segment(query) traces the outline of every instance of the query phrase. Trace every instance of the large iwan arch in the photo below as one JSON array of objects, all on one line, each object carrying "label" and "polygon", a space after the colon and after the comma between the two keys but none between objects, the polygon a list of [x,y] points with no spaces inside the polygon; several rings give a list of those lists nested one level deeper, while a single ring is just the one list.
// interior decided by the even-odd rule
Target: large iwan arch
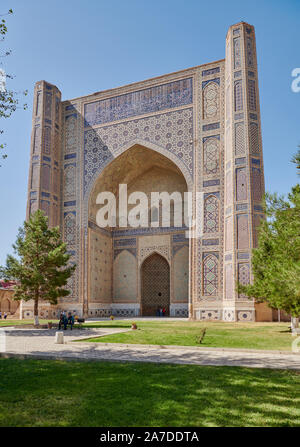
[{"label": "large iwan arch", "polygon": [[[142,312],[141,279],[140,267],[149,254],[156,252],[166,258],[170,266],[170,315],[202,320],[211,318],[229,321],[254,321],[260,311],[254,302],[237,293],[236,284],[238,280],[246,284],[251,278],[251,251],[257,242],[257,229],[264,216],[261,202],[264,190],[264,181],[257,66],[254,27],[244,22],[230,26],[226,37],[225,58],[154,78],[62,102],[60,89],[45,81],[36,82],[34,95],[27,217],[37,209],[42,209],[48,215],[50,225],[58,225],[67,244],[71,262],[78,266],[68,285],[70,296],[63,298],[54,309],[46,305],[42,312],[71,311],[83,316],[138,315]],[[204,229],[202,237],[186,237],[185,228],[164,227],[161,221],[156,228],[99,228],[96,221],[97,206],[96,197],[102,191],[110,191],[117,195],[119,183],[128,185],[129,191],[166,191],[193,192],[192,219],[199,219]],[[25,317],[32,311],[32,302],[23,304],[22,312]],[[204,207],[196,196],[196,192],[202,194]]]}]

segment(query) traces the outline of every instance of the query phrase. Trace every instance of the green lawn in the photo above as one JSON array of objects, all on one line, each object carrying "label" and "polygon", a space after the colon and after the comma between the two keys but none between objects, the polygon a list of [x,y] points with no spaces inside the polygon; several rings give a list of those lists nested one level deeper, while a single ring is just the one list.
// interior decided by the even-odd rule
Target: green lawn
[{"label": "green lawn", "polygon": [[[91,342],[127,343],[165,345],[174,345],[235,348],[278,350],[291,350],[291,344],[293,339],[289,330],[289,323],[233,323],[211,322],[195,322],[173,321],[164,320],[162,321],[137,321],[138,329],[128,332],[90,339]],[[121,320],[117,321],[112,321],[95,323],[85,325],[91,327],[131,327],[131,321]],[[204,340],[201,345],[197,344],[196,337],[200,332],[203,327],[207,328],[206,334]]]},{"label": "green lawn", "polygon": [[43,360],[0,359],[0,426],[300,426],[300,374],[295,372],[274,370],[233,367],[209,367],[185,365],[170,365],[139,363],[83,362],[70,362]]},{"label": "green lawn", "polygon": [[[25,325],[29,325],[34,323],[34,320],[26,319],[22,320],[18,319],[5,319],[7,320],[1,319],[0,322],[0,329],[1,327],[12,326]],[[47,324],[48,322],[49,321],[56,322],[59,320],[48,319],[42,320],[44,319],[39,319],[39,323],[42,324]]]}]

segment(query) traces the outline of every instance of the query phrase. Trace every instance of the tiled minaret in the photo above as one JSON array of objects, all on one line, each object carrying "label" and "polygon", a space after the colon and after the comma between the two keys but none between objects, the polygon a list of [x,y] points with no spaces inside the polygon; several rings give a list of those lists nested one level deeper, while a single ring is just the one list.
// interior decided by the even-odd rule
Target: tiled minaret
[{"label": "tiled minaret", "polygon": [[31,141],[30,170],[29,175],[27,217],[32,213],[38,209],[43,210],[49,218],[49,222],[50,226],[55,226],[60,224],[59,214],[60,202],[60,170],[61,148],[60,142],[61,136],[61,92],[54,86],[44,81],[40,81],[36,83],[34,92],[33,121]]},{"label": "tiled minaret", "polygon": [[226,41],[225,80],[225,192],[224,217],[225,236],[224,247],[224,276],[223,319],[228,321],[241,320],[254,320],[254,302],[236,292],[236,281],[243,283],[249,283],[251,276],[251,249],[256,245],[256,229],[260,220],[263,216],[261,203],[264,191],[262,150],[258,88],[255,34],[254,27],[242,22],[229,28]]}]

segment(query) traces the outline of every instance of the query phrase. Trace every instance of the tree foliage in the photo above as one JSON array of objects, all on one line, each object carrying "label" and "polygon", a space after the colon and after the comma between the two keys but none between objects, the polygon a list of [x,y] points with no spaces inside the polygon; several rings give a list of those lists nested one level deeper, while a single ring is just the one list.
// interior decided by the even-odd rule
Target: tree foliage
[{"label": "tree foliage", "polygon": [[258,247],[252,251],[252,264],[254,279],[252,284],[244,286],[240,284],[238,286],[238,291],[245,294],[249,297],[254,297],[260,302],[264,301],[271,307],[282,309],[294,317],[300,316],[300,185],[296,185],[286,199],[282,196],[275,194],[266,194],[266,210],[267,220],[263,221],[260,227],[259,232]]},{"label": "tree foliage", "polygon": [[[27,96],[27,91],[19,92],[10,89],[4,88],[0,88],[0,118],[9,118],[19,107],[27,110],[27,104],[23,104],[22,106],[19,106],[19,98],[20,94]],[[0,26],[0,42],[3,43],[8,30],[7,28],[6,19],[2,17],[4,17],[13,14],[12,8],[5,14],[1,15]],[[5,152],[6,143],[0,141],[0,148],[1,158],[4,159],[8,156]],[[5,72],[3,68],[0,68],[1,71],[0,76],[6,79],[13,79],[14,76]],[[5,50],[0,53],[0,57],[1,59],[5,58],[13,52],[10,50]],[[0,135],[5,132],[0,128]],[[3,66],[3,63],[0,64]]]},{"label": "tree foliage", "polygon": [[298,171],[298,175],[300,175],[300,145],[299,148],[297,152],[292,159],[292,163],[293,161],[296,165],[297,171]]},{"label": "tree foliage", "polygon": [[37,210],[19,230],[16,242],[13,246],[15,254],[17,254],[18,258],[11,255],[7,257],[6,265],[0,272],[7,280],[16,280],[14,299],[27,301],[33,298],[34,302],[34,316],[38,317],[38,304],[41,299],[52,304],[57,304],[58,298],[67,296],[71,293],[65,287],[76,266],[69,265],[70,256],[67,252],[66,244],[62,242],[58,227],[52,228],[48,228],[48,219],[41,210]]}]

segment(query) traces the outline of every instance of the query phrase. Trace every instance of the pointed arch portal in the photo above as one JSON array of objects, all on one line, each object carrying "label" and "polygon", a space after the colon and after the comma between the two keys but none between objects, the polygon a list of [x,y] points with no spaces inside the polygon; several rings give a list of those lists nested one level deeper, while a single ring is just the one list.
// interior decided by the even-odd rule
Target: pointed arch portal
[{"label": "pointed arch portal", "polygon": [[170,267],[168,261],[163,257],[156,253],[154,253],[145,259],[141,267],[141,315],[146,316],[156,316],[158,307],[167,309],[165,315],[168,316],[170,312]]}]

